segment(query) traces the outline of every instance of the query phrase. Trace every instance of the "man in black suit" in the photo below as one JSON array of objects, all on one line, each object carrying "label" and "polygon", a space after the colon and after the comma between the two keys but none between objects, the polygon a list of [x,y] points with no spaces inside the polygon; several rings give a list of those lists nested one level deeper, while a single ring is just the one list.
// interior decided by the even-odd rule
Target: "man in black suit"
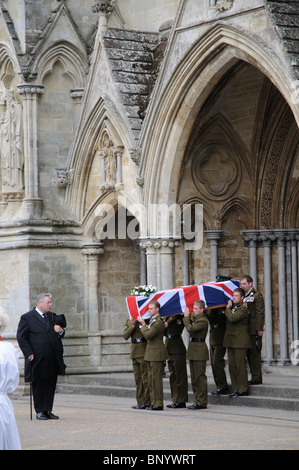
[{"label": "man in black suit", "polygon": [[58,419],[58,417],[52,413],[52,409],[58,373],[64,375],[66,367],[63,360],[63,351],[62,338],[65,333],[66,321],[64,315],[57,315],[50,311],[52,300],[52,295],[43,293],[38,295],[37,300],[37,306],[32,310],[22,315],[18,326],[17,335],[17,339],[20,347],[25,357],[25,382],[32,381],[32,388],[34,405],[37,419]]}]

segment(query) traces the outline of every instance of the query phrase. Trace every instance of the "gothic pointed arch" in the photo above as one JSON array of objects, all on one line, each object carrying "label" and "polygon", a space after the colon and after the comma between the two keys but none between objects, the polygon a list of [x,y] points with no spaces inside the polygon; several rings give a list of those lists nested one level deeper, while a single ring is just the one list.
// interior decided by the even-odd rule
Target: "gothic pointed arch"
[{"label": "gothic pointed arch", "polygon": [[[106,99],[100,98],[84,121],[78,126],[76,138],[70,151],[67,166],[72,171],[74,183],[67,188],[66,197],[66,202],[76,214],[79,220],[83,220],[97,202],[103,200],[108,192],[117,191],[119,195],[127,198],[129,202],[136,203],[140,202],[140,191],[136,184],[137,170],[130,157],[131,142],[124,130],[124,122],[119,118],[119,114],[114,110],[114,106],[110,106]],[[126,173],[127,177],[123,181],[122,170],[128,167],[132,170]],[[126,165],[122,165],[119,157],[125,155]]]},{"label": "gothic pointed arch", "polygon": [[0,193],[1,199],[4,204],[9,200],[19,201],[23,198],[24,192],[24,148],[23,119],[23,108],[19,95],[14,91],[19,81],[19,68],[12,51],[7,45],[2,43],[0,46],[0,144]]},{"label": "gothic pointed arch", "polygon": [[85,192],[91,167],[95,153],[96,141],[97,143],[99,129],[104,120],[105,114],[105,107],[104,102],[101,98],[90,114],[84,125],[80,129],[80,137],[73,143],[68,160],[67,166],[73,173],[73,184],[67,188],[66,195],[66,201],[77,215],[79,220],[84,216],[85,201],[83,196]]},{"label": "gothic pointed arch", "polygon": [[35,58],[31,71],[32,74],[36,75],[36,81],[42,83],[46,75],[51,72],[55,64],[59,61],[62,63],[66,73],[71,76],[74,83],[74,88],[83,88],[85,84],[87,69],[88,71],[88,64],[87,55],[77,46],[66,41],[60,41],[52,45]]},{"label": "gothic pointed arch", "polygon": [[0,80],[4,88],[9,89],[11,88],[11,82],[13,78],[17,76],[19,71],[19,67],[14,55],[10,48],[4,43],[0,43]]},{"label": "gothic pointed arch", "polygon": [[181,211],[183,211],[183,205],[190,205],[192,211],[191,216],[192,220],[191,221],[191,226],[194,222],[193,218],[194,216],[194,212],[193,208],[195,204],[201,204],[203,207],[203,224],[206,229],[217,229],[219,224],[217,218],[215,217],[216,213],[215,207],[213,205],[211,201],[206,200],[199,195],[197,195],[187,199],[183,202],[179,204],[181,208]]},{"label": "gothic pointed arch", "polygon": [[299,226],[299,181],[297,178],[297,182],[294,186],[290,191],[288,197],[288,199],[286,205],[285,226],[288,228],[294,227],[298,228]]},{"label": "gothic pointed arch", "polygon": [[259,160],[260,171],[258,180],[259,182],[259,191],[257,199],[257,226],[263,229],[270,229],[274,227],[287,228],[286,214],[287,196],[290,192],[292,176],[292,168],[296,159],[296,155],[299,133],[298,127],[291,110],[280,96],[272,90],[275,97],[268,101],[273,103],[271,108],[263,113],[263,122],[262,126],[263,131],[260,137]]},{"label": "gothic pointed arch", "polygon": [[[121,197],[114,191],[112,191],[107,194],[98,198],[90,209],[86,214],[82,222],[82,227],[87,238],[92,241],[98,241],[102,239],[102,234],[107,233],[106,239],[126,238],[128,235],[130,239],[137,239],[139,234],[139,228],[142,221],[142,214],[136,210],[136,205],[126,197]],[[127,229],[128,223],[133,219],[135,220],[134,225],[132,221],[130,228],[131,232]],[[117,216],[121,212],[121,218]],[[113,232],[109,234],[109,230]]]},{"label": "gothic pointed arch", "polygon": [[[144,189],[152,203],[162,199],[164,203],[178,193],[180,174],[185,148],[190,137],[192,128],[201,108],[223,75],[236,65],[240,60],[253,66],[269,79],[286,99],[295,118],[299,123],[299,115],[297,107],[290,101],[291,91],[291,80],[285,75],[283,67],[279,67],[279,59],[273,53],[269,53],[267,46],[253,34],[243,28],[236,28],[230,25],[219,23],[211,28],[193,47],[186,55],[164,88],[162,82],[157,84],[155,104],[149,111],[146,129],[142,137],[144,145],[143,157],[141,164],[141,171],[145,181]],[[151,170],[154,166],[157,170],[153,181]],[[160,181],[163,181],[164,190],[160,191]]]},{"label": "gothic pointed arch", "polygon": [[231,210],[234,210],[236,214],[236,220],[241,223],[244,230],[250,229],[252,225],[250,224],[252,223],[251,218],[247,215],[253,213],[253,207],[252,203],[248,199],[237,196],[229,200],[221,209],[218,216],[222,223],[228,216]]}]

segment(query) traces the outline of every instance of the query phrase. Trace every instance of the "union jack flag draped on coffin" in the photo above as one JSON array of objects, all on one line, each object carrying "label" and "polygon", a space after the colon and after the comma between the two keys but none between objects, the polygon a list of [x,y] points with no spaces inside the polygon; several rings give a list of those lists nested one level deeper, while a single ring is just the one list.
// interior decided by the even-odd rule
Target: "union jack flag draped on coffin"
[{"label": "union jack flag draped on coffin", "polygon": [[158,291],[152,294],[148,297],[142,296],[131,296],[126,298],[127,307],[131,318],[136,319],[139,315],[145,318],[149,318],[148,306],[151,301],[158,301],[160,304],[160,315],[164,316],[183,313],[187,306],[191,312],[193,308],[193,303],[197,300],[203,300],[207,308],[214,308],[226,306],[229,299],[232,299],[233,291],[241,284],[236,280],[232,280],[221,282],[211,282],[197,285],[185,286],[163,291]]}]

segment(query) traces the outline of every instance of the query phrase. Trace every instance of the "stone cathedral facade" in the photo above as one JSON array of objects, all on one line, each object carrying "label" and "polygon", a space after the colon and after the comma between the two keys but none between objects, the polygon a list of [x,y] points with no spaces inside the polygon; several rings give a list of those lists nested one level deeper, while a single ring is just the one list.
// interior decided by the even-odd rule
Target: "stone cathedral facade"
[{"label": "stone cathedral facade", "polygon": [[[11,317],[5,336],[13,340],[20,315],[33,307],[38,292],[52,292],[54,312],[66,314],[69,330],[64,341],[67,373],[118,371],[130,369],[129,346],[122,339],[123,325],[128,315],[125,300],[134,284],[145,283],[166,289],[182,285],[214,281],[217,274],[238,278],[251,273],[256,287],[264,293],[266,319],[263,353],[265,363],[288,365],[298,336],[299,171],[299,2],[270,0],[105,0],[0,0],[0,264],[0,304]],[[190,228],[197,226],[196,207],[202,207],[202,245],[189,250],[183,229],[174,235],[156,230],[164,216],[148,209],[172,205],[191,207]]]}]

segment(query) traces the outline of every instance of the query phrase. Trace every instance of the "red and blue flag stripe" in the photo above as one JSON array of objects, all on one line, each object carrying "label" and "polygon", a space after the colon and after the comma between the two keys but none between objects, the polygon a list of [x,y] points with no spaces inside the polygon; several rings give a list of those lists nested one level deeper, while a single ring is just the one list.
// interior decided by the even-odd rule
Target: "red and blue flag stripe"
[{"label": "red and blue flag stripe", "polygon": [[226,306],[229,299],[232,299],[234,289],[240,286],[239,281],[233,280],[219,282],[211,282],[203,284],[179,287],[168,290],[155,292],[148,297],[140,296],[131,296],[126,298],[126,301],[129,314],[135,320],[139,315],[145,318],[149,318],[148,307],[149,303],[157,300],[160,304],[160,315],[165,316],[182,313],[187,306],[190,311],[193,309],[193,303],[197,300],[204,300],[206,308],[217,308]]}]

